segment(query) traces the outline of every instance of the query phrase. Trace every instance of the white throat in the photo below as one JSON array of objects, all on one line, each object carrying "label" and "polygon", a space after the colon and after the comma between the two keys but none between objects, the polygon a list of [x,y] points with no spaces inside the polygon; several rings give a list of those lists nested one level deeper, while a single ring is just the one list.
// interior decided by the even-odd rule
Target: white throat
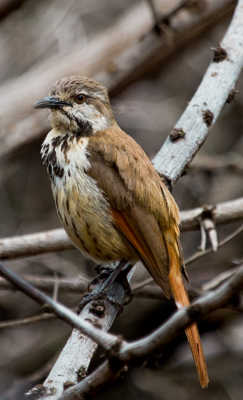
[{"label": "white throat", "polygon": [[109,121],[106,116],[99,112],[94,105],[85,103],[78,109],[74,109],[73,112],[74,116],[79,119],[83,119],[81,120],[86,121],[92,126],[93,133],[104,130],[109,126]]}]

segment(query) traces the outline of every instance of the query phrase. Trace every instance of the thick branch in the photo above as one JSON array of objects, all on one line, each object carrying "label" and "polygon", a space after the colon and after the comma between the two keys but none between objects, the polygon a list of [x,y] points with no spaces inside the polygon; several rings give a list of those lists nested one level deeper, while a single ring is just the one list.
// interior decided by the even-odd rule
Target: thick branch
[{"label": "thick branch", "polygon": [[243,159],[242,155],[235,153],[227,153],[229,154],[219,155],[215,154],[211,155],[202,154],[204,155],[199,155],[194,159],[190,168],[194,171],[198,171],[215,172],[220,171],[224,172],[226,170],[233,173],[241,175],[243,174]]},{"label": "thick branch", "polygon": [[[179,310],[164,324],[149,335],[139,340],[129,343],[123,341],[118,352],[114,355],[112,364],[107,361],[80,383],[74,387],[66,390],[59,400],[83,399],[87,394],[91,394],[100,389],[106,383],[117,376],[129,362],[133,362],[137,359],[143,359],[149,356],[156,351],[160,351],[171,342],[178,333],[192,322],[207,315],[211,312],[229,303],[233,296],[239,292],[243,286],[243,265],[229,280],[217,289],[201,297],[190,306]],[[121,362],[114,363],[114,357]]]},{"label": "thick branch", "polygon": [[242,2],[239,0],[233,19],[225,36],[220,45],[214,51],[213,59],[198,89],[181,117],[163,146],[154,159],[154,164],[157,170],[169,180],[172,184],[176,182],[184,170],[189,164],[208,136],[209,128],[213,126],[226,102],[230,93],[234,89],[243,65],[243,26],[242,22],[243,18],[243,11]]},{"label": "thick branch", "polygon": [[[59,398],[67,384],[72,385],[77,384],[81,379],[85,377],[94,353],[97,348],[97,343],[88,336],[82,335],[79,330],[75,329],[74,328],[69,338],[61,352],[55,364],[51,370],[42,387],[45,388],[45,396],[51,400],[55,400]],[[119,310],[116,304],[123,304],[125,293],[124,289],[120,283],[114,282],[112,286],[109,289],[105,300],[96,302],[94,301],[85,306],[85,307],[78,316],[83,320],[92,321],[93,325],[104,331],[108,331],[115,319]],[[111,297],[116,303],[115,304],[108,300]]]},{"label": "thick branch", "polygon": [[[60,251],[73,248],[73,245],[63,229],[54,229],[49,231],[19,236],[0,239],[0,259],[13,259],[13,258],[29,256],[56,251]],[[223,224],[241,220],[243,217],[243,198],[238,199],[221,203],[215,206],[207,206],[207,210],[211,209],[212,216],[214,220],[215,224]],[[200,228],[199,221],[205,210],[205,207],[200,207],[190,210],[181,212],[181,231],[187,231]]]}]

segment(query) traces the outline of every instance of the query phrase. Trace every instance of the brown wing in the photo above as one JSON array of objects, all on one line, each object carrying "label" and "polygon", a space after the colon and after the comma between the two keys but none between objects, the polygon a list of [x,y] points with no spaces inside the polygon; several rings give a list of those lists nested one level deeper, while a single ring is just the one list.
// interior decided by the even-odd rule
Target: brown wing
[{"label": "brown wing", "polygon": [[130,137],[117,127],[116,128],[96,135],[89,139],[88,153],[91,160],[91,167],[88,171],[89,175],[93,177],[106,195],[111,205],[114,222],[117,227],[136,250],[139,256],[151,274],[166,296],[170,297],[170,290],[168,277],[169,271],[169,257],[164,232],[174,226],[178,236],[178,211],[174,200],[156,172],[150,161],[140,146]]},{"label": "brown wing", "polygon": [[[88,172],[97,182],[106,195],[111,205],[113,218],[115,225],[135,249],[154,279],[162,289],[167,298],[172,293],[178,307],[186,306],[190,303],[184,287],[181,271],[182,261],[179,239],[179,215],[177,206],[173,198],[161,180],[141,147],[115,125],[112,129],[99,133],[95,136],[90,138],[88,149],[90,153],[92,167]],[[208,385],[207,369],[196,323],[185,329],[197,369],[202,388]]]},{"label": "brown wing", "polygon": [[141,259],[156,282],[162,289],[166,297],[170,298],[170,288],[168,278],[168,271],[169,263],[167,249],[163,240],[163,235],[161,235],[158,224],[154,217],[151,215],[146,214],[146,212],[138,207],[135,207],[130,210],[121,212],[114,210],[112,210],[113,219],[117,227],[136,250],[140,259]]}]

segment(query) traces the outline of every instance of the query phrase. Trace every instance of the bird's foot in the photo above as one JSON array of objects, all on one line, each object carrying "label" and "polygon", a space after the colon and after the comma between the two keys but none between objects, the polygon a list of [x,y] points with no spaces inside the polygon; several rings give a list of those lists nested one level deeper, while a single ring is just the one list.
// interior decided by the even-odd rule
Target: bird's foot
[{"label": "bird's foot", "polygon": [[78,312],[80,312],[88,303],[107,300],[110,303],[118,307],[121,312],[122,310],[122,303],[117,300],[116,295],[116,290],[112,284],[116,283],[121,285],[126,295],[126,299],[124,303],[127,304],[131,299],[131,290],[127,279],[127,275],[133,266],[122,260],[119,264],[113,267],[105,266],[100,265],[96,267],[97,272],[99,273],[98,276],[93,279],[88,288],[89,292],[85,294],[82,298],[78,307]]}]

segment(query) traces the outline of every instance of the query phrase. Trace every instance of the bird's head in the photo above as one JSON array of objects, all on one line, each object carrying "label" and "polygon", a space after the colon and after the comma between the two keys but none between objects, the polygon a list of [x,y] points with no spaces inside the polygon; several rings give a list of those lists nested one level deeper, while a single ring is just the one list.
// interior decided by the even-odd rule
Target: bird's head
[{"label": "bird's head", "polygon": [[63,78],[57,81],[47,97],[43,98],[35,104],[35,108],[49,108],[51,112],[51,121],[52,127],[65,134],[69,132],[81,136],[89,136],[95,133],[95,132],[104,130],[110,126],[114,120],[108,96],[107,89],[93,79],[80,76],[70,76],[72,77]]}]

